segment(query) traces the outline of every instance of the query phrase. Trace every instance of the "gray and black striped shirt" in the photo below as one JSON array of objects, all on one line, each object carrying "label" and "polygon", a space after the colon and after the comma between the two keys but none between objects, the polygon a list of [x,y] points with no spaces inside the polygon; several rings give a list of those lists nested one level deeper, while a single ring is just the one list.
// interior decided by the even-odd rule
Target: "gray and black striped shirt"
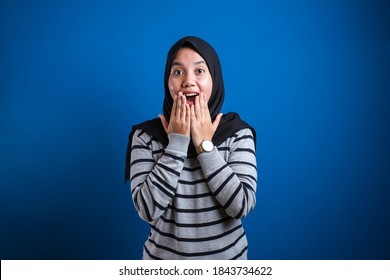
[{"label": "gray and black striped shirt", "polygon": [[151,232],[144,246],[143,259],[246,259],[248,245],[247,240],[241,221],[255,206],[256,198],[257,173],[254,138],[250,129],[242,129],[232,137],[227,139],[211,152],[201,154],[196,158],[187,157],[187,149],[191,138],[177,134],[169,134],[169,145],[164,149],[161,143],[142,130],[137,130],[133,136],[131,152],[131,166],[130,173],[132,198],[136,209],[141,217],[150,224]]}]

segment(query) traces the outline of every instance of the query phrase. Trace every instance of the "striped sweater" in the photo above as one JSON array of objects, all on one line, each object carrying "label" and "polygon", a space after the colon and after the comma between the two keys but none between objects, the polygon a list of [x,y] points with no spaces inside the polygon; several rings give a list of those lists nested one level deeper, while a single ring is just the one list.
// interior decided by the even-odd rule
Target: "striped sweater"
[{"label": "striped sweater", "polygon": [[256,202],[255,196],[257,180],[257,172],[254,139],[250,129],[241,129],[233,137],[229,138],[211,152],[201,154],[196,158],[187,157],[187,149],[191,138],[177,134],[169,134],[169,145],[164,148],[161,143],[142,130],[138,130],[134,133],[131,150],[131,167],[130,172],[132,200],[141,218],[150,224],[151,232],[144,246],[143,259],[246,259],[248,245],[247,240],[241,221],[254,207]]}]

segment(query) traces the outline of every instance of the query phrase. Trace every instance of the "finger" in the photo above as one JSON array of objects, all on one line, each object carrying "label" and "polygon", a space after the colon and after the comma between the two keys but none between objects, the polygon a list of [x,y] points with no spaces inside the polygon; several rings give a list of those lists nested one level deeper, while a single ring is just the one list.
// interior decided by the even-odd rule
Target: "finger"
[{"label": "finger", "polygon": [[176,116],[176,112],[177,100],[177,94],[175,94],[173,98],[173,102],[171,115],[171,119]]},{"label": "finger", "polygon": [[224,114],[220,113],[216,116],[216,118],[213,123],[213,127],[216,129],[218,126],[221,120],[221,118],[223,115]]},{"label": "finger", "polygon": [[209,110],[208,105],[208,103],[206,99],[206,95],[202,92],[201,91],[200,98],[200,112],[203,118],[204,117],[205,119],[209,119],[210,121],[211,122]]},{"label": "finger", "polygon": [[183,93],[182,100],[182,104],[181,108],[182,112],[181,113],[181,117],[185,119],[186,117],[186,108],[187,106],[186,97]]},{"label": "finger", "polygon": [[208,103],[207,99],[206,94],[203,93],[203,100],[205,108],[208,110]]},{"label": "finger", "polygon": [[178,119],[180,119],[182,110],[182,93],[180,92],[178,92],[177,97],[177,102],[176,117]]},{"label": "finger", "polygon": [[208,103],[206,95],[203,91],[202,94],[202,102],[203,108],[208,110]]},{"label": "finger", "polygon": [[188,132],[189,134],[190,132],[191,123],[190,110],[190,106],[188,104],[184,104],[186,105],[185,108],[186,106],[185,119],[186,117],[185,122],[187,126]]},{"label": "finger", "polygon": [[205,103],[204,100],[204,96],[205,96],[203,92],[201,92],[199,96],[200,98],[199,99],[200,107],[203,111]]},{"label": "finger", "polygon": [[190,107],[186,102],[185,106],[186,112],[185,110],[186,116],[186,121],[190,121],[191,112],[191,108]]},{"label": "finger", "polygon": [[[195,109],[195,105],[192,105],[190,108],[190,117],[192,121],[195,121],[196,119]],[[192,125],[194,123],[191,123],[191,127]]]},{"label": "finger", "polygon": [[195,97],[195,105],[194,103],[195,109],[195,114],[196,118],[200,118],[201,116],[200,100],[200,96],[201,95]]}]

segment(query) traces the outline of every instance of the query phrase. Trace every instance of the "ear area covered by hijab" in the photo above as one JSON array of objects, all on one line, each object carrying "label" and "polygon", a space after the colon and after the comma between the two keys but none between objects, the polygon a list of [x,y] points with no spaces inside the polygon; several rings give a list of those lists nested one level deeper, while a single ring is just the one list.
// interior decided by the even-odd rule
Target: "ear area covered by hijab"
[{"label": "ear area covered by hijab", "polygon": [[[178,51],[184,47],[190,47],[201,55],[207,63],[213,82],[212,92],[208,103],[210,114],[213,121],[220,112],[223,104],[225,92],[224,91],[224,85],[222,75],[222,70],[218,56],[212,46],[205,41],[197,37],[191,36],[187,36],[177,41],[170,49],[167,56],[164,78],[164,85],[165,95],[163,105],[163,111],[165,118],[169,121],[173,103],[173,100],[169,91],[168,84],[169,77],[172,65]],[[153,138],[161,143],[165,148],[168,144],[168,137],[162,124],[160,118],[156,118],[133,126],[129,136],[126,155],[125,172],[125,182],[129,181],[130,175],[131,149],[134,132],[138,129],[143,130],[149,134]],[[221,120],[212,140],[216,147],[232,136],[241,129],[247,128],[251,129],[256,143],[256,133],[253,127],[241,120],[237,113],[232,112],[222,115]],[[196,150],[191,140],[188,149],[188,157],[196,157]]]}]

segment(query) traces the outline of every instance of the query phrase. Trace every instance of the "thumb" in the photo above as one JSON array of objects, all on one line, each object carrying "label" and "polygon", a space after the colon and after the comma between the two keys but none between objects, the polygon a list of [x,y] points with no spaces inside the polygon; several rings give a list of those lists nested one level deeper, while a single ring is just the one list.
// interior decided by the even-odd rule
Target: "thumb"
[{"label": "thumb", "polygon": [[166,132],[167,132],[168,126],[169,125],[164,115],[160,114],[157,116],[159,117]]},{"label": "thumb", "polygon": [[221,113],[219,113],[216,117],[213,123],[214,128],[216,129],[218,126],[221,120],[221,117],[224,115]]}]

